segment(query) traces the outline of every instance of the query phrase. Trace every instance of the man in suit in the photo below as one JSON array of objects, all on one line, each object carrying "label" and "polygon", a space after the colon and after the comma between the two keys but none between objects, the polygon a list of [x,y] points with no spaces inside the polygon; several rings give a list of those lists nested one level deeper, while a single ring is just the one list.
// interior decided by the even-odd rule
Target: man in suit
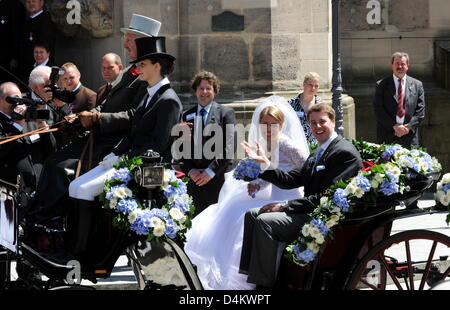
[{"label": "man in suit", "polygon": [[[194,91],[197,98],[197,105],[183,113],[183,122],[190,123],[190,127],[193,127],[193,133],[190,139],[191,147],[191,151],[188,157],[182,159],[183,164],[181,166],[184,173],[190,177],[187,187],[188,193],[192,196],[194,204],[196,208],[195,215],[199,214],[202,211],[208,206],[217,202],[220,190],[224,182],[224,174],[231,169],[233,154],[229,154],[234,150],[234,129],[236,122],[234,111],[233,109],[217,103],[214,99],[219,92],[220,86],[220,80],[211,72],[203,71],[194,76],[191,87]],[[220,145],[214,145],[214,150],[207,146],[209,141],[215,140],[219,141]]]},{"label": "man in suit", "polygon": [[407,53],[397,52],[392,55],[391,64],[393,75],[377,82],[374,101],[374,105],[377,124],[377,143],[397,143],[408,149],[411,145],[419,147],[419,140],[418,127],[425,115],[425,103],[424,90],[422,82],[407,75],[409,64],[409,57]]},{"label": "man in suit", "polygon": [[19,66],[21,67],[22,79],[25,80],[28,76],[33,67],[35,61],[33,57],[33,47],[36,42],[44,42],[49,45],[50,53],[50,62],[54,61],[56,37],[57,31],[56,27],[52,20],[50,13],[43,8],[45,4],[44,0],[25,0],[25,6],[27,13],[27,17],[24,23],[20,37],[19,62]]},{"label": "man in suit", "polygon": [[[82,173],[90,169],[112,150],[123,137],[129,135],[131,128],[131,120],[138,105],[146,93],[147,82],[140,81],[134,63],[121,72],[104,103],[89,111],[82,111],[78,115],[81,125],[92,132],[89,136],[76,141],[49,157],[45,164],[39,184],[36,196],[36,201],[33,207],[35,215],[34,221],[43,222],[55,216],[60,216],[63,212],[67,200],[68,186],[78,173]],[[135,39],[141,37],[151,37],[157,35],[161,26],[160,22],[144,16],[133,14],[129,28],[121,28],[125,38],[124,47],[128,52],[128,58],[134,61],[137,57]],[[85,145],[92,145],[91,150],[85,149]]]},{"label": "man in suit", "polygon": [[33,51],[33,55],[35,62],[33,66],[33,68],[43,65],[51,67],[52,63],[50,61],[50,50],[48,46],[45,42],[38,42],[34,44]]},{"label": "man in suit", "polygon": [[93,109],[95,106],[97,94],[92,90],[83,85],[80,80],[81,78],[81,74],[76,65],[70,62],[69,62],[62,65],[61,67],[66,72],[59,78],[60,87],[69,90],[75,94],[75,98],[73,102],[67,103],[71,113],[78,113],[82,111],[87,111]]},{"label": "man in suit", "polygon": [[251,149],[249,144],[245,142],[243,144],[248,156],[261,163],[263,172],[258,176],[262,179],[270,182],[283,189],[289,189],[304,186],[304,198],[277,203],[272,203],[259,208],[251,209],[245,214],[243,244],[240,265],[240,273],[248,275],[247,282],[270,288],[275,284],[277,271],[278,242],[290,243],[296,239],[307,219],[307,215],[319,204],[320,198],[326,189],[340,180],[345,180],[356,175],[362,166],[362,161],[358,151],[351,143],[338,136],[335,130],[335,112],[330,105],[322,103],[312,106],[308,112],[308,117],[312,131],[319,144],[318,148],[312,153],[302,167],[286,172],[279,169],[272,169],[269,161],[259,146],[256,151]]},{"label": "man in suit", "polygon": [[115,86],[118,77],[122,71],[123,67],[122,62],[120,56],[114,53],[107,53],[102,57],[101,66],[101,74],[103,78],[107,83],[101,86],[97,91],[96,107],[104,102],[113,86]]},{"label": "man in suit", "polygon": [[[45,133],[26,136],[0,145],[0,178],[14,184],[17,182],[17,176],[20,175],[21,179],[20,185],[22,192],[20,199],[23,206],[22,211],[26,208],[26,203],[29,198],[31,193],[35,190],[42,167],[43,162],[48,155],[55,150],[55,142],[51,133]],[[23,97],[17,85],[11,82],[6,82],[0,85],[0,136],[5,137],[17,135],[34,130],[38,128],[47,126],[46,121],[27,122],[19,116],[27,110],[25,106],[16,106],[7,102],[6,99],[8,96],[17,97]],[[20,113],[16,112],[20,108]]]}]

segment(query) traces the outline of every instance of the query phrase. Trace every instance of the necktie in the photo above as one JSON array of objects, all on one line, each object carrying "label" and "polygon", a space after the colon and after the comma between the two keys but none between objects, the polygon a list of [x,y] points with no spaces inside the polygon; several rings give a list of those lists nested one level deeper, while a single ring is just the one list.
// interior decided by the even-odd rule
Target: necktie
[{"label": "necktie", "polygon": [[203,107],[200,111],[200,114],[202,118],[202,122],[204,126],[206,120],[205,118],[207,117],[205,117],[207,112],[206,111]]},{"label": "necktie", "polygon": [[315,172],[316,168],[317,165],[320,160],[323,153],[323,148],[319,147],[317,150],[317,152],[316,156],[315,161],[311,175],[312,174]]},{"label": "necktie", "polygon": [[397,98],[398,107],[397,105],[397,115],[399,118],[403,118],[405,115],[404,100],[404,96],[402,86],[403,79],[398,79],[398,83]]}]

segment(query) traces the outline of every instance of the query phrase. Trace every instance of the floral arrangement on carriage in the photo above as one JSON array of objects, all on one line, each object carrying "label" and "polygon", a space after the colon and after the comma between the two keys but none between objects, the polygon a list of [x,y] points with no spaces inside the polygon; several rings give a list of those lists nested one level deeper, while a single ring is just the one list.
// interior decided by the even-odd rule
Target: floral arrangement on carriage
[{"label": "floral arrangement on carriage", "polygon": [[[337,227],[347,214],[372,206],[392,205],[394,201],[408,205],[414,200],[439,177],[442,167],[436,158],[432,157],[423,149],[415,149],[409,150],[396,144],[392,145],[385,144],[380,145],[363,141],[351,141],[360,153],[363,160],[363,169],[354,177],[348,180],[343,180],[329,188],[314,211],[308,214],[309,219],[303,226],[299,237],[293,243],[289,244],[286,248],[288,258],[300,266],[306,266],[314,261],[326,240],[333,239],[333,228]],[[236,179],[250,180],[257,177],[260,168],[251,160],[247,158],[240,161],[235,172]]]},{"label": "floral arrangement on carriage", "polygon": [[192,225],[191,221],[195,208],[192,203],[192,198],[187,193],[186,182],[186,178],[180,179],[175,170],[163,168],[163,183],[161,187],[156,190],[150,204],[144,204],[140,201],[138,193],[143,189],[139,186],[134,177],[136,170],[143,165],[142,157],[135,157],[130,159],[124,156],[119,163],[113,166],[114,170],[112,174],[104,183],[103,193],[99,196],[103,208],[114,210],[113,225],[121,229],[130,230],[136,234],[142,236],[147,236],[148,242],[153,240],[160,241],[167,238],[184,241],[186,232]]},{"label": "floral arrangement on carriage", "polygon": [[368,206],[388,204],[395,202],[402,203],[407,205],[413,201],[439,177],[442,167],[435,157],[431,157],[424,149],[406,149],[397,144],[391,145],[386,144],[380,145],[363,141],[352,141],[360,153],[363,160],[363,169],[354,177],[348,180],[344,180],[330,187],[324,196],[320,199],[320,203],[312,213],[308,214],[310,220],[305,223],[298,238],[286,248],[289,258],[295,263],[301,266],[306,266],[316,258],[325,241],[332,239],[334,228],[349,214]]},{"label": "floral arrangement on carriage", "polygon": [[449,213],[446,218],[447,225],[448,224],[450,224],[450,173],[445,173],[447,174],[444,174],[441,180],[437,183],[436,192],[434,196],[437,204],[440,207],[448,208]]}]

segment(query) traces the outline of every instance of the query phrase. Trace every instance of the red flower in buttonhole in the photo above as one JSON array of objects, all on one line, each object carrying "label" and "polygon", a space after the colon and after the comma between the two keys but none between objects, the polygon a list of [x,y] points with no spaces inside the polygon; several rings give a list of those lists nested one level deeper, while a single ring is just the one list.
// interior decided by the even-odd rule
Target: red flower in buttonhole
[{"label": "red flower in buttonhole", "polygon": [[368,172],[371,171],[372,167],[374,166],[374,162],[372,161],[365,161],[361,162],[363,163],[362,171],[364,172]]},{"label": "red flower in buttonhole", "polygon": [[185,173],[184,173],[180,171],[175,171],[175,174],[178,179],[182,179],[186,176]]},{"label": "red flower in buttonhole", "polygon": [[133,76],[135,76],[139,75],[139,72],[138,72],[136,67],[132,66],[134,67],[131,67],[130,72]]}]

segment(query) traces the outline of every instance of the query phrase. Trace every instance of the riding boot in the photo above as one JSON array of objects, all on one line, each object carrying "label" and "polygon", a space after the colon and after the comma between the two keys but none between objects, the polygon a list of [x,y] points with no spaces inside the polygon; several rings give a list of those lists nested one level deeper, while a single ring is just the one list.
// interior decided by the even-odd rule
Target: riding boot
[{"label": "riding boot", "polygon": [[94,202],[80,199],[70,198],[70,201],[66,221],[66,247],[70,253],[78,257],[84,254],[87,248],[88,242],[92,229],[94,213]]}]

